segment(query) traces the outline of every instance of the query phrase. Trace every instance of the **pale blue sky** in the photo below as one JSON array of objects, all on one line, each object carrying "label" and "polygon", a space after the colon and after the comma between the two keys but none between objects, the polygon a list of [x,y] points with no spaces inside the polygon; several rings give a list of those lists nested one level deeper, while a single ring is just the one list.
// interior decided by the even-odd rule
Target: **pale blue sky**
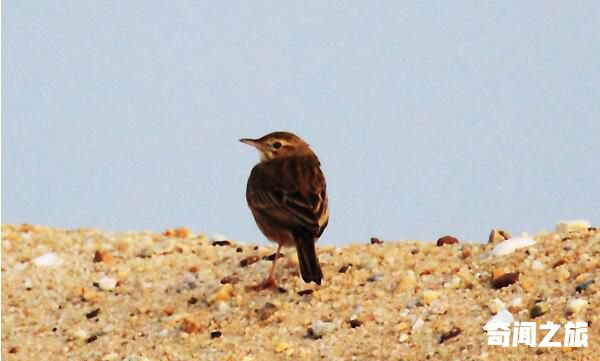
[{"label": "pale blue sky", "polygon": [[600,2],[588,1],[337,2],[65,1],[3,1],[2,12],[2,222],[46,224],[63,227],[96,227],[107,230],[157,230],[184,225],[198,232],[219,233],[248,242],[264,242],[245,203],[246,178],[259,155],[236,140],[242,137],[257,137],[274,130],[289,130],[305,138],[320,156],[328,181],[331,211],[330,225],[320,241],[323,245],[368,242],[368,238],[434,240],[447,233],[471,241],[486,241],[490,229],[499,225],[515,233],[552,229],[559,219],[585,218],[597,224],[600,219]]}]

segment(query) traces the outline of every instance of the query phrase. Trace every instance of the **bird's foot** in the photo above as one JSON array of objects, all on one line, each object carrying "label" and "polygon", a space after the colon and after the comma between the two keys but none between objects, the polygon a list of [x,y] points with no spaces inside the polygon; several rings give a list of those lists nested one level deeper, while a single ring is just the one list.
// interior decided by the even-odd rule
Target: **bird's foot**
[{"label": "bird's foot", "polygon": [[261,291],[267,289],[276,289],[277,285],[274,279],[270,278],[269,278],[264,281],[256,285],[250,286],[246,286],[246,290],[253,291]]}]

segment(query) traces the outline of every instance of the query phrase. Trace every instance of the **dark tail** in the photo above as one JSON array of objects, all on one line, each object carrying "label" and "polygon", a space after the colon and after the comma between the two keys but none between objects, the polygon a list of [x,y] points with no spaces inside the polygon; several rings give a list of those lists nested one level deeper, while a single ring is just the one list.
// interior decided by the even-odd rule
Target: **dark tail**
[{"label": "dark tail", "polygon": [[307,283],[314,281],[317,285],[321,285],[321,281],[323,277],[322,271],[318,260],[315,248],[315,243],[313,239],[308,239],[304,238],[296,240],[296,246],[302,279]]}]

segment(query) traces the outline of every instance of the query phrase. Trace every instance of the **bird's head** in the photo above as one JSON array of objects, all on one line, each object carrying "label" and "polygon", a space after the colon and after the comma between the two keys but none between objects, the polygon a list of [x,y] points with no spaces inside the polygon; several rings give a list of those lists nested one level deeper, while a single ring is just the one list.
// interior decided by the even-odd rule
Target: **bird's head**
[{"label": "bird's head", "polygon": [[291,133],[278,131],[279,132],[274,132],[257,139],[250,139],[248,138],[240,139],[241,142],[255,147],[260,153],[261,161],[268,161],[273,159],[294,156],[303,155],[312,153],[308,144],[299,137]]}]

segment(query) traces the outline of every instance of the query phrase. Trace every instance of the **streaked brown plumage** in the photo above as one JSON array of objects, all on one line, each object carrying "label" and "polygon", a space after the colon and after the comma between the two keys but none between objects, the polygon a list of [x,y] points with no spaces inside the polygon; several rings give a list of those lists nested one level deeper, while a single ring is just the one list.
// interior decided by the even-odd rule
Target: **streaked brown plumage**
[{"label": "streaked brown plumage", "polygon": [[296,248],[300,265],[300,273],[305,282],[314,282],[320,285],[323,277],[315,249],[315,243],[327,225],[329,217],[325,178],[320,168],[320,162],[307,143],[292,133],[284,132],[274,132],[257,139],[241,139],[242,142],[256,147],[261,155],[261,161],[252,170],[247,184],[246,199],[259,228],[266,237],[279,245],[271,271],[266,281],[258,289],[274,285],[275,262],[282,246]]}]

